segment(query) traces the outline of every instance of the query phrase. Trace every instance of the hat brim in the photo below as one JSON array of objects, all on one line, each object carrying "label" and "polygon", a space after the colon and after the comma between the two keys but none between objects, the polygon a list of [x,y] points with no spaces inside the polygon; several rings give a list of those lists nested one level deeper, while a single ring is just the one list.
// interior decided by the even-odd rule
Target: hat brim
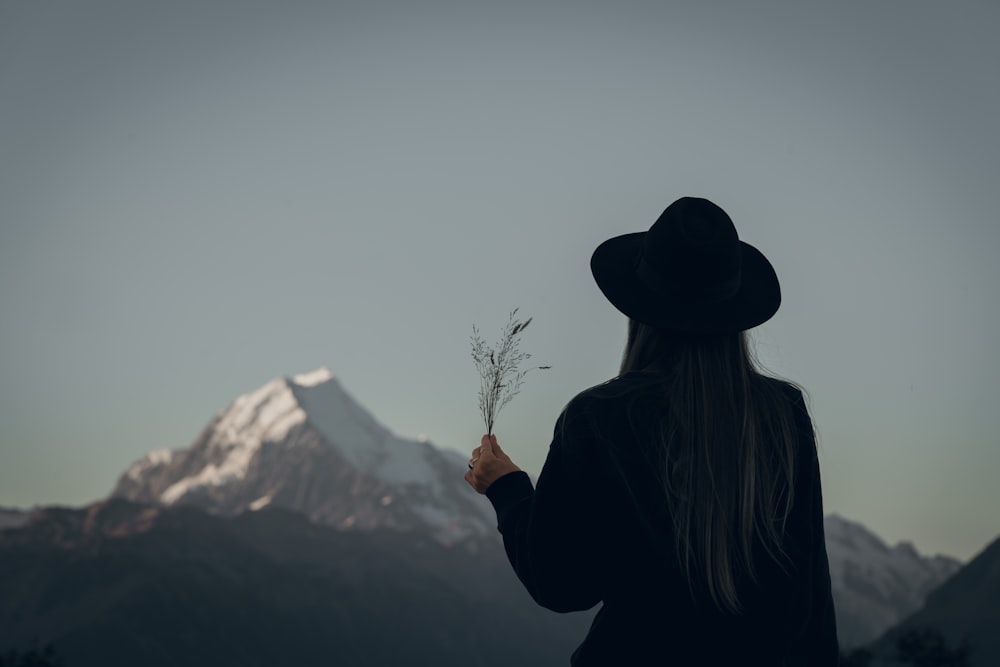
[{"label": "hat brim", "polygon": [[687,332],[720,333],[748,330],[770,319],[777,311],[781,301],[780,289],[777,276],[771,264],[759,250],[740,240],[741,260],[741,276],[739,288],[729,297],[719,300],[697,300],[687,299],[649,285],[638,277],[635,269],[643,249],[646,232],[638,232],[611,238],[601,244],[594,252],[591,259],[591,270],[597,284],[606,297],[620,312],[637,321],[656,328]]}]

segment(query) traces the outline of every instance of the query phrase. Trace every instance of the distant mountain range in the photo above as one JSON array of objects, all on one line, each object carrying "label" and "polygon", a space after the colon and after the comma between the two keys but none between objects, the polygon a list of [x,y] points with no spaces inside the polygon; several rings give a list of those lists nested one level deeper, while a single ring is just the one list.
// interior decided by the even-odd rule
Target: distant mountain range
[{"label": "distant mountain range", "polygon": [[[296,664],[340,664],[329,655],[354,656],[342,664],[396,664],[364,661],[359,657],[369,641],[388,642],[388,623],[404,621],[396,611],[409,609],[408,651],[426,650],[427,664],[561,664],[584,635],[589,614],[563,618],[535,607],[507,567],[489,503],[464,484],[465,457],[426,441],[395,436],[353,398],[326,368],[310,373],[272,380],[215,415],[188,449],[152,451],[122,473],[108,501],[80,510],[46,509],[29,512],[0,509],[0,650],[34,637],[57,640],[75,660],[69,665],[124,664],[151,651],[170,660],[143,664],[224,664],[179,656],[174,647],[214,646],[213,651],[247,653],[241,664],[277,664],[268,618],[301,650]],[[908,542],[890,547],[863,526],[833,514],[824,521],[840,635],[844,648],[867,644],[922,608],[929,594],[956,576],[962,564],[946,556],[923,557]],[[498,658],[470,662],[463,623],[483,610],[520,642],[550,646],[522,652],[498,648]],[[94,637],[110,638],[123,632],[133,638],[121,644],[122,661],[99,660]],[[230,646],[243,636],[251,650]],[[321,638],[337,637],[334,649]]]},{"label": "distant mountain range", "polygon": [[8,528],[17,527],[26,523],[32,513],[32,510],[24,510],[13,508],[8,508],[0,507],[0,531]]},{"label": "distant mountain range", "polygon": [[904,542],[890,548],[877,536],[862,525],[833,514],[825,518],[824,525],[840,642],[845,649],[869,643],[922,606],[927,595],[959,570],[961,563],[956,559],[940,555],[932,557],[921,556],[910,543]]}]

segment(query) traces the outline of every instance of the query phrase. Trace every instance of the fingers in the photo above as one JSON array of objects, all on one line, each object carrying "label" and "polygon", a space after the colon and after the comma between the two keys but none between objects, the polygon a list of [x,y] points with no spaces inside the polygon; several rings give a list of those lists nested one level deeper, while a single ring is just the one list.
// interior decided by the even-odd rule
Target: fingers
[{"label": "fingers", "polygon": [[489,484],[485,483],[478,472],[470,468],[466,472],[464,476],[465,481],[479,494],[484,494]]},{"label": "fingers", "polygon": [[503,451],[501,448],[495,435],[487,434],[482,437],[480,447],[476,451],[480,457],[485,452],[495,457],[503,455]]},{"label": "fingers", "polygon": [[[507,458],[507,455],[500,445],[495,436],[490,436],[490,441],[489,454],[492,459],[500,459]],[[484,452],[487,448],[483,448]]]},{"label": "fingers", "polygon": [[487,434],[482,437],[480,446],[472,450],[472,455],[468,462],[469,469],[464,474],[465,481],[478,493],[483,494],[493,481],[508,472],[519,470],[500,447],[496,435]]}]

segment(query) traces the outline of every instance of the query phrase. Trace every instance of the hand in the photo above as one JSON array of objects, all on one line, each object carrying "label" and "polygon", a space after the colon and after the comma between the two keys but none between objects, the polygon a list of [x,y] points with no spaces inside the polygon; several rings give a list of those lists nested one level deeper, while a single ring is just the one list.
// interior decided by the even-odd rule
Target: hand
[{"label": "hand", "polygon": [[497,479],[509,473],[521,470],[500,447],[495,435],[483,435],[480,447],[473,450],[469,469],[463,478],[480,494],[484,494],[489,486]]}]

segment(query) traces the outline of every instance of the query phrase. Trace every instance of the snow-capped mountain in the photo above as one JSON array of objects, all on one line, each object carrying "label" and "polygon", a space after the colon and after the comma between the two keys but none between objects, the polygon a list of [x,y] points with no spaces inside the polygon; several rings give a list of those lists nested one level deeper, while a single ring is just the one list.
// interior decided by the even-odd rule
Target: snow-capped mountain
[{"label": "snow-capped mountain", "polygon": [[941,555],[931,557],[921,556],[910,542],[903,542],[891,547],[862,525],[832,514],[825,518],[824,525],[838,625],[838,633],[842,647],[850,648],[872,641],[904,618],[922,607],[928,594],[959,570],[961,563],[953,558]]},{"label": "snow-capped mountain", "polygon": [[423,439],[406,439],[394,435],[348,394],[329,370],[323,368],[306,374],[274,379],[255,391],[239,396],[229,407],[216,415],[189,448],[180,450],[154,450],[130,466],[119,479],[111,497],[162,505],[193,504],[219,514],[233,515],[271,505],[300,511],[317,522],[343,528],[372,528],[382,526],[429,532],[445,544],[471,536],[496,535],[495,518],[489,504],[464,483],[465,457],[457,452],[440,449]]}]

